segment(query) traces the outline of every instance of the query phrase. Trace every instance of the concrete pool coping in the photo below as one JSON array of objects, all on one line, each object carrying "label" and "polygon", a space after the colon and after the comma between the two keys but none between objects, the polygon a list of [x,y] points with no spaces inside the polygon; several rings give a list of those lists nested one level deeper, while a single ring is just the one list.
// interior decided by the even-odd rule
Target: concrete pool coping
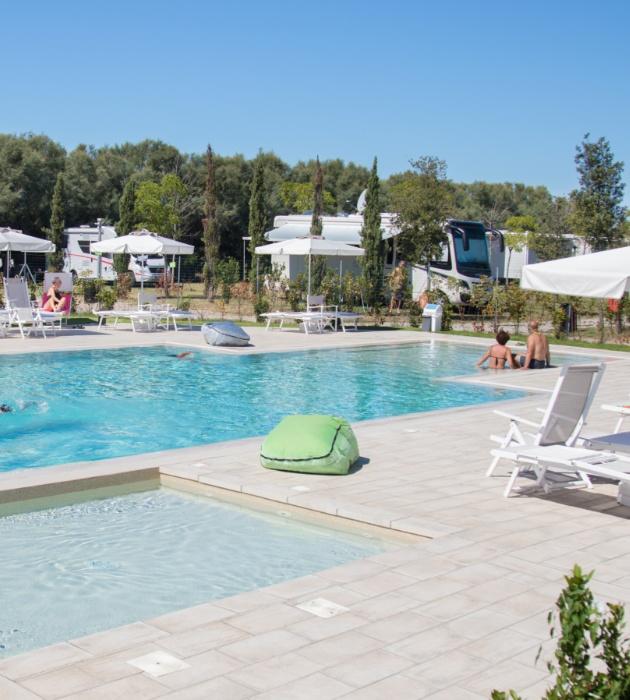
[{"label": "concrete pool coping", "polygon": [[[547,651],[545,611],[554,601],[571,560],[598,567],[594,585],[598,598],[630,601],[630,569],[622,540],[627,534],[628,509],[616,506],[611,487],[600,484],[592,492],[570,491],[551,498],[500,498],[504,476],[487,480],[482,475],[488,460],[488,435],[497,429],[490,407],[485,405],[355,423],[362,452],[370,461],[349,477],[316,477],[268,472],[257,467],[258,438],[160,453],[138,456],[107,460],[119,479],[142,483],[147,468],[152,479],[156,465],[165,484],[171,477],[307,510],[426,534],[432,538],[309,577],[190,609],[13,657],[0,661],[0,695],[21,698],[171,697],[318,697],[376,698],[391,693],[398,697],[465,698],[487,697],[489,687],[515,687],[527,697],[540,697],[547,672],[532,661],[541,642]],[[107,464],[95,462],[0,474],[0,491],[46,487],[55,469],[60,483],[71,485],[109,475]],[[623,360],[610,362],[593,414],[593,429],[609,432],[613,417],[598,410],[599,402],[619,402],[630,390],[628,358],[607,351],[599,356]],[[189,662],[190,669],[156,678],[128,665],[127,660],[161,649]],[[295,611],[299,602],[321,596],[350,609],[326,621]],[[548,391],[558,373],[554,370],[514,376],[528,390]],[[540,394],[499,404],[527,417],[541,401]],[[464,338],[429,338],[427,334],[396,331],[389,342],[430,340],[461,343]],[[474,381],[506,383],[509,376],[486,372]],[[384,344],[382,330],[366,340],[368,345]],[[359,347],[358,340],[340,339],[334,347]],[[283,340],[273,350],[305,349]],[[161,335],[141,344],[163,344],[165,333]],[[42,342],[33,338],[26,352]]]}]

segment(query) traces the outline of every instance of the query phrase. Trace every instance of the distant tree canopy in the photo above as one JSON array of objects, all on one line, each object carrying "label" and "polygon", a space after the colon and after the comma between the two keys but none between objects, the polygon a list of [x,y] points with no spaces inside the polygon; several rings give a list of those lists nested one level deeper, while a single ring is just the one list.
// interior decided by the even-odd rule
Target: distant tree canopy
[{"label": "distant tree canopy", "polygon": [[[92,223],[101,216],[107,225],[121,221],[120,202],[126,183],[134,181],[139,202],[134,225],[144,223],[196,246],[201,254],[207,169],[205,154],[184,154],[169,144],[153,140],[99,147],[80,145],[69,152],[44,135],[18,135],[0,134],[0,226],[10,226],[41,236],[50,223],[53,190],[59,173],[64,172],[64,217],[66,227]],[[554,226],[566,229],[572,203],[553,197],[545,187],[511,183],[450,183],[452,194],[448,215],[457,218],[481,220],[495,227],[504,227],[506,220],[514,216],[532,216],[538,224],[538,236],[547,254],[552,254]],[[242,237],[247,235],[255,159],[249,160],[242,155],[224,156],[215,154],[216,219],[221,258],[242,256]],[[300,161],[292,167],[272,153],[261,152],[256,157],[262,162],[269,220],[280,213],[301,213],[312,209],[316,160]],[[334,159],[321,162],[324,183],[323,213],[354,213],[359,195],[367,186],[371,171],[361,165]],[[410,170],[381,181],[381,200],[383,211],[393,211],[392,195],[401,182],[404,190],[418,173]],[[170,195],[163,196],[165,175],[168,183],[176,185]],[[146,209],[147,199],[154,203]]]}]

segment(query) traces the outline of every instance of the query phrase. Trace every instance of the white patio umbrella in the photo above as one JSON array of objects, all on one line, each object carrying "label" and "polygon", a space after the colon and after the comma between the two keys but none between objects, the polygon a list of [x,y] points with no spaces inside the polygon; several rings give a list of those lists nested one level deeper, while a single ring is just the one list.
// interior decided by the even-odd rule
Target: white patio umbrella
[{"label": "white patio umbrella", "polygon": [[337,257],[359,257],[364,255],[364,249],[346,244],[317,237],[296,238],[256,247],[255,250],[256,254],[283,255],[297,255],[308,256],[308,273],[307,294],[310,295],[311,287],[311,261],[312,255],[321,255]]},{"label": "white patio umbrella", "polygon": [[[189,255],[194,253],[194,246],[185,243],[164,237],[156,233],[144,229],[135,231],[127,235],[92,243],[90,247],[92,252],[99,253],[143,255]],[[144,275],[141,275],[141,289],[143,291]]]},{"label": "white patio umbrella", "polygon": [[25,234],[21,231],[6,227],[0,227],[0,251],[6,252],[7,257],[6,276],[9,277],[10,259],[10,252],[22,252],[26,255],[27,252],[49,253],[54,252],[56,248],[54,244],[48,240],[32,236]]},{"label": "white patio umbrella", "polygon": [[522,288],[552,293],[586,297],[619,299],[630,290],[630,246],[524,266],[522,271],[521,284]]}]

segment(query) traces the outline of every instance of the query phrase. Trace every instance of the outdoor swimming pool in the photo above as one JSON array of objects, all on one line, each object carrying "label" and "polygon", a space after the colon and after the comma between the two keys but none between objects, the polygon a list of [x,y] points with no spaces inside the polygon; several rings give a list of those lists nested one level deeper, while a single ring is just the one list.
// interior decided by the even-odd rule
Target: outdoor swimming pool
[{"label": "outdoor swimming pool", "polygon": [[379,540],[299,522],[287,517],[254,511],[204,498],[163,489],[0,518],[2,615],[0,634],[0,656],[7,656],[55,642],[73,638],[298,577],[384,551],[389,545]]},{"label": "outdoor swimming pool", "polygon": [[354,421],[516,398],[523,393],[456,382],[440,381],[445,377],[472,373],[481,350],[469,346],[424,343],[404,346],[256,354],[234,356],[196,350],[190,359],[178,360],[174,355],[182,349],[162,347],[24,354],[1,356],[0,402],[11,405],[14,411],[0,415],[0,471],[150,452],[265,434],[285,415],[300,413],[332,413]]}]

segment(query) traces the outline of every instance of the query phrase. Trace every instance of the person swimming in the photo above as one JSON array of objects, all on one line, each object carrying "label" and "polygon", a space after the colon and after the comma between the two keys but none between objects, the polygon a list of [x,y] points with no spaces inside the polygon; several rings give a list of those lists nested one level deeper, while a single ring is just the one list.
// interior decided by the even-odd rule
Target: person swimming
[{"label": "person swimming", "polygon": [[194,354],[190,351],[186,351],[176,354],[169,354],[170,357],[173,357],[177,359],[183,359],[192,358]]},{"label": "person swimming", "polygon": [[13,411],[12,407],[7,404],[1,404],[0,407],[0,413],[9,413]]}]

